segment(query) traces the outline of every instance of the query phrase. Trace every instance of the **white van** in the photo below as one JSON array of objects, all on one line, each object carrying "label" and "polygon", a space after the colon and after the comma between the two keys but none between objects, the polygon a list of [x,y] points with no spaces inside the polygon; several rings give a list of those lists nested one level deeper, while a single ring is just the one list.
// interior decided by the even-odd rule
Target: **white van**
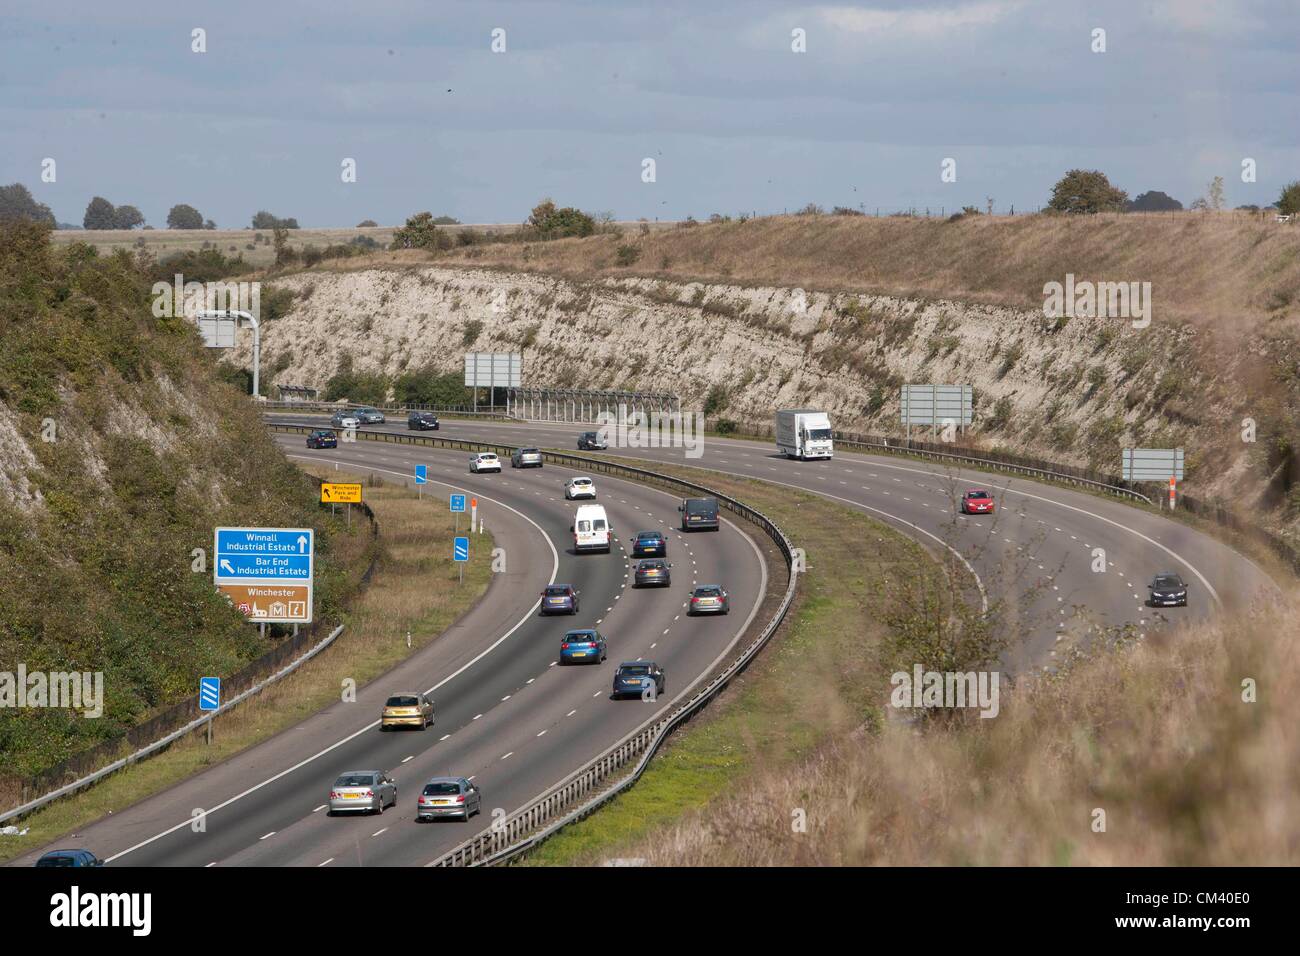
[{"label": "white van", "polygon": [[574,525],[570,528],[574,535],[575,551],[579,553],[589,551],[610,552],[613,528],[608,519],[603,505],[582,505],[577,508]]}]

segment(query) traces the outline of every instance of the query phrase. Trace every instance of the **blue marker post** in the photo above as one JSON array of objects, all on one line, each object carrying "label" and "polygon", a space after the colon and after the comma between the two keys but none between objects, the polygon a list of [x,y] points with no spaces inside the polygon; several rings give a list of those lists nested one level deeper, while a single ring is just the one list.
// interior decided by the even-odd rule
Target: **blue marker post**
[{"label": "blue marker post", "polygon": [[456,515],[455,530],[458,534],[459,526],[459,515],[466,510],[466,494],[451,494],[449,497],[449,505],[450,511]]},{"label": "blue marker post", "polygon": [[458,565],[460,572],[460,582],[463,586],[463,576],[464,564],[468,561],[469,549],[469,538],[466,536],[457,536],[454,538],[453,555],[453,559]]},{"label": "blue marker post", "polygon": [[417,497],[422,499],[422,488],[428,482],[427,471],[427,465],[419,464],[415,466],[415,482],[417,486]]},{"label": "blue marker post", "polygon": [[[199,702],[200,710],[206,712],[216,712],[220,706],[220,677],[201,677],[199,688]],[[206,741],[209,746],[212,742],[212,728],[213,718],[209,717],[206,728]]]}]

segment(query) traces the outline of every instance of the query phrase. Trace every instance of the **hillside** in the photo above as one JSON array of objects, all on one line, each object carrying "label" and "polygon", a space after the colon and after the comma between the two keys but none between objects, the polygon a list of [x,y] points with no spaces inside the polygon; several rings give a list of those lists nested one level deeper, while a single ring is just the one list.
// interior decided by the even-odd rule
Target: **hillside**
[{"label": "hillside", "polygon": [[[192,548],[210,549],[215,524],[314,524],[318,521],[312,488],[273,446],[250,402],[217,378],[193,327],[181,319],[155,319],[150,312],[149,282],[127,254],[101,256],[84,243],[56,250],[43,228],[28,224],[0,225],[0,502],[0,672],[102,671],[105,712],[97,720],[66,710],[0,707],[0,758],[6,787],[122,730],[164,706],[195,693],[199,675],[230,673],[268,649],[252,626],[212,589],[210,573],[191,572]],[[337,614],[339,587],[328,528],[320,535],[317,614]]]},{"label": "hillside", "polygon": [[[668,248],[688,265],[704,258],[713,241],[715,262],[740,262],[742,246],[754,250],[744,278],[781,271],[804,286],[687,280],[670,273],[598,266],[611,245],[605,237],[521,246],[487,245],[436,260],[413,250],[276,279],[296,294],[292,308],[263,332],[263,367],[280,370],[267,381],[324,385],[346,356],[358,371],[393,377],[412,369],[456,370],[463,350],[523,350],[529,385],[678,391],[687,409],[709,408],[713,418],[764,428],[774,407],[824,406],[842,429],[901,436],[897,389],[905,382],[969,382],[976,388],[976,422],[963,441],[1117,471],[1123,445],[1187,447],[1190,456],[1187,492],[1202,497],[1229,495],[1238,506],[1256,505],[1282,527],[1294,526],[1300,511],[1296,449],[1300,447],[1300,342],[1291,290],[1300,282],[1299,231],[1241,220],[1135,218],[1097,221],[1040,217],[949,223],[812,216],[681,228],[638,240],[650,248]],[[1045,319],[1039,282],[1037,304],[1012,277],[1058,275],[1070,270],[1095,277],[1152,275],[1153,316],[1145,329],[1123,319]],[[959,291],[981,285],[969,298],[900,292],[853,292],[835,288],[856,263],[876,262],[856,284],[900,285],[911,274],[930,288],[950,280]],[[913,250],[880,263],[868,254],[888,234]],[[820,286],[799,275],[798,263],[814,266],[808,248],[825,248]],[[1205,260],[1169,258],[1177,233]],[[1244,301],[1212,315],[1205,303],[1223,299],[1234,288]],[[783,267],[772,243],[790,243],[790,259]],[[947,262],[947,249],[969,248],[959,266]],[[1253,420],[1256,441],[1242,441],[1244,420]],[[527,254],[527,269],[508,268],[511,259]],[[246,349],[230,359],[247,366]],[[927,262],[941,278],[926,277]]]}]

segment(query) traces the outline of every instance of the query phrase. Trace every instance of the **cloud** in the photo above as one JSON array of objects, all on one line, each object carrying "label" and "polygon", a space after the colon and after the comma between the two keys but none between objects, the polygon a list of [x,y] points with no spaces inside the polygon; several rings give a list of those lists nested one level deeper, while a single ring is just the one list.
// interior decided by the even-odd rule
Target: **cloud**
[{"label": "cloud", "polygon": [[875,36],[894,42],[901,37],[926,38],[950,33],[954,30],[987,27],[999,23],[1024,6],[1023,0],[983,0],[983,2],[928,8],[909,7],[900,9],[866,8],[839,6],[823,6],[815,9],[816,16],[829,26],[854,33]]}]

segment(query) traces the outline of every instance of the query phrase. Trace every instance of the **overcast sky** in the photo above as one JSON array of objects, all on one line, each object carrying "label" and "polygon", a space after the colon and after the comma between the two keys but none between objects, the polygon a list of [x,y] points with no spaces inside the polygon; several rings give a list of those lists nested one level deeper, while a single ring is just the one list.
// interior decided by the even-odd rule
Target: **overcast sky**
[{"label": "overcast sky", "polygon": [[[923,0],[811,5],[713,0],[648,3],[596,0],[489,2],[229,0],[218,2],[5,0],[0,41],[0,184],[22,181],[65,222],[79,224],[91,195],[136,205],[156,228],[174,203],[188,202],[224,228],[245,227],[258,208],[297,218],[304,227],[352,226],[366,217],[391,225],[422,209],[472,222],[518,222],[541,197],[626,219],[792,210],[810,202],[889,211],[910,206],[952,209],[993,198],[997,211],[1037,209],[1068,167],[1100,168],[1131,195],[1158,188],[1189,204],[1215,174],[1225,177],[1228,204],[1272,203],[1283,183],[1300,178],[1300,4],[1297,0],[973,0]],[[343,159],[356,160],[356,183],[340,182]],[[1257,183],[1241,182],[1244,158],[1257,162]],[[957,182],[941,182],[941,163],[955,158]],[[40,181],[45,158],[56,160],[57,182]],[[192,52],[194,29],[206,30],[206,53]],[[655,160],[655,183],[641,181],[645,158]],[[794,30],[804,30],[807,52],[792,51]],[[1105,53],[1092,52],[1097,28],[1105,29]],[[504,30],[505,53],[491,51],[496,29]]]}]

